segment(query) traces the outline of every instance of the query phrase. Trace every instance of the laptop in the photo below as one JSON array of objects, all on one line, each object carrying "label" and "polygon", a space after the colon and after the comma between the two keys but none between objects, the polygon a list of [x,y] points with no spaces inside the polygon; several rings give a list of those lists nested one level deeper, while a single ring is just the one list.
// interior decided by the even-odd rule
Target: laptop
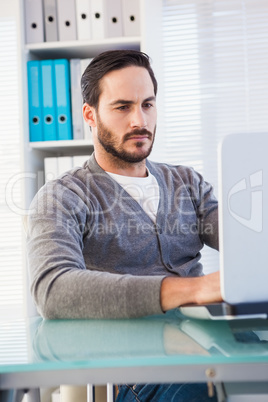
[{"label": "laptop", "polygon": [[225,137],[219,146],[218,165],[219,179],[219,207],[220,271],[221,291],[224,302],[215,304],[201,305],[187,305],[179,307],[179,311],[184,315],[194,318],[217,319],[262,318],[267,319],[268,315],[268,133],[257,133],[253,134],[233,134]]}]

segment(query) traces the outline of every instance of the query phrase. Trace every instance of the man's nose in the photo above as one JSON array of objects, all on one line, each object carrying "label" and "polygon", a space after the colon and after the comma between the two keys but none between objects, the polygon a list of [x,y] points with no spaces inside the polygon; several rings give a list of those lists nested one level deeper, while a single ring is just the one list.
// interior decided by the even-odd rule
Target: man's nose
[{"label": "man's nose", "polygon": [[134,109],[131,115],[131,120],[130,122],[131,128],[144,128],[147,126],[147,122],[145,114],[141,107]]}]

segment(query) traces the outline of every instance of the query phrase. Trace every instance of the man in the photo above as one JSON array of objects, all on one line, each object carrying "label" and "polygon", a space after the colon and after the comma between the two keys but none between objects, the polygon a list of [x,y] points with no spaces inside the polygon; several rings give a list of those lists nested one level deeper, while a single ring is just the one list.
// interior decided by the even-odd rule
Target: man
[{"label": "man", "polygon": [[[156,105],[157,83],[147,55],[134,51],[111,51],[102,54],[93,59],[82,76],[83,113],[85,121],[91,127],[94,145],[94,153],[82,168],[70,171],[43,187],[34,199],[29,217],[28,251],[32,285],[31,289],[39,311],[45,318],[119,318],[158,314],[186,303],[200,303],[221,301],[218,273],[203,276],[200,261],[200,251],[205,243],[214,248],[218,248],[217,202],[210,185],[191,168],[154,163],[147,160],[153,146],[157,116]],[[133,395],[133,388],[120,390],[120,397],[129,398],[124,394]],[[199,395],[197,400],[201,401],[199,386],[195,386]],[[165,390],[161,387],[162,396]]]}]

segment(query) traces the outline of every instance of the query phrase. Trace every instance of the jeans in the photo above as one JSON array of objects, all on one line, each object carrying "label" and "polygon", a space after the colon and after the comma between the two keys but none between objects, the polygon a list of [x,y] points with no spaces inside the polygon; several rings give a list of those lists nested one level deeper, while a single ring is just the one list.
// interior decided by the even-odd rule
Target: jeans
[{"label": "jeans", "polygon": [[201,383],[184,383],[182,384],[146,384],[124,385],[118,385],[119,393],[116,402],[217,402],[216,390],[214,388],[214,396],[209,398],[207,384]]}]

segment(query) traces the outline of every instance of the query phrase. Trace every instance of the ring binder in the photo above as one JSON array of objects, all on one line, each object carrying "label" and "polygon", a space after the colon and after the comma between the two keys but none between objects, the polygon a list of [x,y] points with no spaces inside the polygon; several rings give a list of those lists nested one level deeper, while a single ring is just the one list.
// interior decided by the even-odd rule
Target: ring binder
[{"label": "ring binder", "polygon": [[48,42],[53,41],[57,41],[58,39],[58,30],[57,26],[58,24],[57,19],[56,0],[44,0],[44,5],[45,33],[45,40]]},{"label": "ring binder", "polygon": [[44,41],[44,32],[43,17],[43,13],[42,0],[25,0],[25,17],[26,39],[26,43],[40,43]]},{"label": "ring binder", "polygon": [[67,140],[72,139],[72,131],[71,110],[70,87],[70,78],[69,61],[66,59],[58,59],[53,61],[54,70],[55,78],[55,90],[56,108],[56,112],[57,138],[60,140]]},{"label": "ring binder", "polygon": [[29,118],[30,141],[44,141],[43,132],[42,109],[42,89],[41,76],[40,61],[28,61],[27,66],[28,90],[28,96]]}]

